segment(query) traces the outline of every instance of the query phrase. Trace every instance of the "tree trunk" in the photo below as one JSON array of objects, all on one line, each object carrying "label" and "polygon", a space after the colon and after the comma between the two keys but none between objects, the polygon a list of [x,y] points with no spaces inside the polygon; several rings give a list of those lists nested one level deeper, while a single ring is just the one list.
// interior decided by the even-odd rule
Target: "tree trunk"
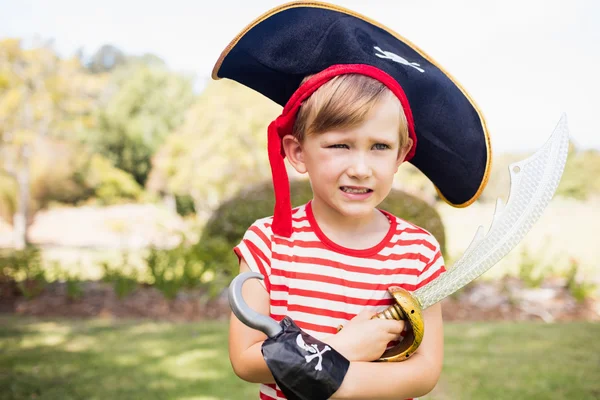
[{"label": "tree trunk", "polygon": [[169,211],[175,214],[177,214],[177,206],[176,199],[175,195],[168,193],[164,195],[163,199],[164,203]]},{"label": "tree trunk", "polygon": [[13,218],[13,223],[14,245],[16,249],[21,250],[25,248],[29,242],[28,241],[28,210],[30,190],[30,154],[31,152],[30,145],[22,145],[21,152],[21,159],[16,172],[17,186],[17,204],[16,211]]}]

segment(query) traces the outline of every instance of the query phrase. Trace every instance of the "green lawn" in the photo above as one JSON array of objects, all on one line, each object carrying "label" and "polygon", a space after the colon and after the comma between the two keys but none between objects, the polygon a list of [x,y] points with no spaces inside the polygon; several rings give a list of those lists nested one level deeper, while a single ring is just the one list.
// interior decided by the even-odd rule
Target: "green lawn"
[{"label": "green lawn", "polygon": [[[227,324],[220,322],[177,324],[151,322],[90,320],[83,321],[63,320],[40,320],[18,317],[0,317],[0,399],[178,399],[182,400],[257,399],[257,388],[236,378],[230,368],[227,353]],[[427,400],[464,399],[600,399],[600,324],[584,323],[555,324],[527,323],[465,323],[461,324],[446,324],[446,354],[442,380]]]}]

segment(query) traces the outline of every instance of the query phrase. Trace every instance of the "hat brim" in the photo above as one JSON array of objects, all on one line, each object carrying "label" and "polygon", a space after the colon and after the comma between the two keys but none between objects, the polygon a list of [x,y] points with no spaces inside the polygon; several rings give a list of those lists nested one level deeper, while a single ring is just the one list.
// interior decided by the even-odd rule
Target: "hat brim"
[{"label": "hat brim", "polygon": [[433,182],[440,197],[454,207],[465,207],[473,203],[481,194],[489,178],[492,157],[489,134],[482,112],[463,87],[442,67],[423,51],[408,40],[386,27],[358,13],[327,3],[299,1],[282,5],[263,14],[241,31],[223,51],[213,69],[212,79],[229,78],[250,87],[283,106],[298,88],[303,78],[337,64],[367,64],[379,68],[396,79],[405,92],[412,110],[418,145],[411,163],[419,169]]}]

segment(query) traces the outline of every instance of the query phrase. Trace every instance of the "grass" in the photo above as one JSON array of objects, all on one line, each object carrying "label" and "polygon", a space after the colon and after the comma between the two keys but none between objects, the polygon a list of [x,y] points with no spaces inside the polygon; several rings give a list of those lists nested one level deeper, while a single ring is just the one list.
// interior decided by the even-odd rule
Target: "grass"
[{"label": "grass", "polygon": [[176,324],[149,322],[92,320],[88,321],[56,320],[39,320],[10,317],[1,317],[0,325],[0,400],[15,399],[160,399],[203,400],[256,398],[256,386],[241,381],[232,373],[228,359],[226,327],[225,323]]},{"label": "grass", "polygon": [[[176,399],[185,400],[248,399],[257,398],[257,386],[240,381],[231,371],[227,353],[227,324],[222,322],[208,322],[197,324],[176,324],[157,322],[90,320],[83,321],[63,320],[38,320],[29,318],[0,316],[0,399]],[[426,400],[465,399],[600,399],[600,324],[588,323],[543,324],[539,323],[463,323],[446,325],[446,354],[443,374],[439,386]]]},{"label": "grass", "polygon": [[438,400],[447,399],[493,399],[497,400],[532,399],[600,399],[600,324],[583,322],[547,324],[518,322],[520,323],[467,323],[445,324],[445,362],[440,387],[429,398]]}]

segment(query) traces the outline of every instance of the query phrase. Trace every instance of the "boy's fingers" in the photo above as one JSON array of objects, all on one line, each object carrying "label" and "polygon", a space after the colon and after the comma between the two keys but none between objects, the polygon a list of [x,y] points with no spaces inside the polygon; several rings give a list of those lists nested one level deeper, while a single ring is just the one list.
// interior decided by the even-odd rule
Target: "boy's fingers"
[{"label": "boy's fingers", "polygon": [[358,314],[356,315],[355,319],[360,320],[368,320],[372,318],[375,313],[374,311],[370,310],[363,310]]},{"label": "boy's fingers", "polygon": [[382,323],[382,328],[386,330],[388,332],[392,334],[398,335],[404,330],[405,322],[406,321],[399,320],[401,321],[391,320],[380,320]]}]

